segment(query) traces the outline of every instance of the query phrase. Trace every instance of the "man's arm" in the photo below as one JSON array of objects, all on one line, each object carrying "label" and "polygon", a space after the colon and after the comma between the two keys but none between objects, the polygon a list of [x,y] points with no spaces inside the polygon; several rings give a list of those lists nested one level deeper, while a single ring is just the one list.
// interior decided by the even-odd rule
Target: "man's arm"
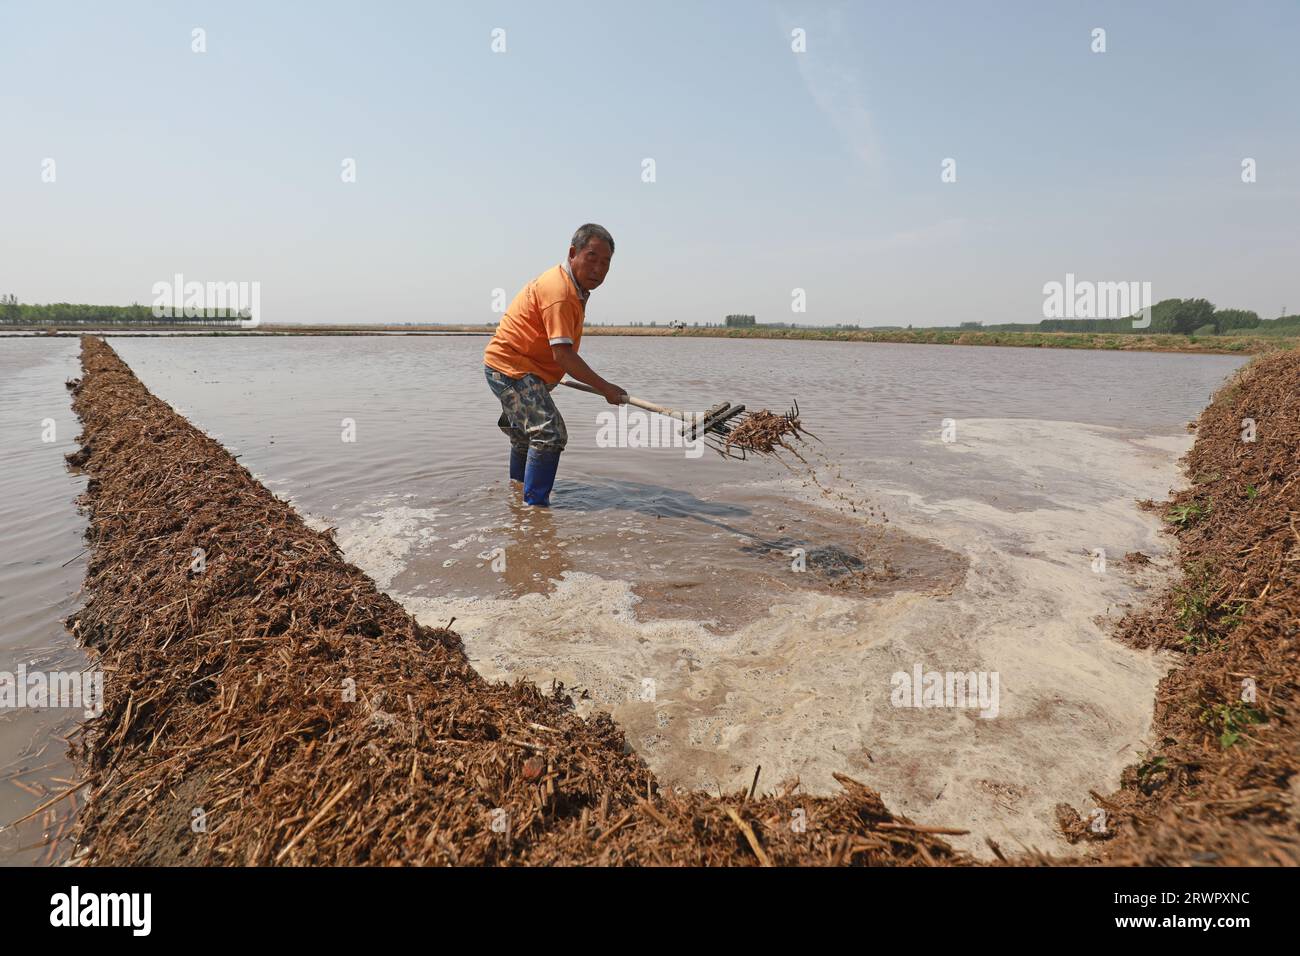
[{"label": "man's arm", "polygon": [[595,387],[606,399],[609,404],[623,404],[625,396],[623,389],[607,381],[598,374],[580,357],[571,344],[556,344],[551,346],[554,359],[566,373],[579,382]]}]

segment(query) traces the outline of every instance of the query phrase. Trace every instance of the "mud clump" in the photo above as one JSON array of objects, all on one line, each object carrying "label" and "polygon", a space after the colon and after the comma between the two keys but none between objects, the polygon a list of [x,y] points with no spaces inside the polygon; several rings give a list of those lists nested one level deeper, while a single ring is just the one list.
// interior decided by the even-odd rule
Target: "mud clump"
[{"label": "mud clump", "polygon": [[808,797],[791,781],[767,796],[665,793],[607,714],[581,720],[563,686],[544,693],[530,682],[490,683],[473,671],[453,630],[422,626],[343,558],[331,535],[310,528],[223,449],[150,393],[101,339],[82,338],[83,377],[73,385],[73,406],[83,423],[82,448],[72,459],[92,477],[82,503],[89,516],[88,603],[68,621],[73,634],[99,654],[94,666],[106,672],[102,716],[84,724],[71,745],[89,798],[76,821],[77,862],[100,865],[544,865],[548,864],[719,865],[952,865],[972,862],[931,830],[889,813],[875,790],[843,775],[835,797]]}]

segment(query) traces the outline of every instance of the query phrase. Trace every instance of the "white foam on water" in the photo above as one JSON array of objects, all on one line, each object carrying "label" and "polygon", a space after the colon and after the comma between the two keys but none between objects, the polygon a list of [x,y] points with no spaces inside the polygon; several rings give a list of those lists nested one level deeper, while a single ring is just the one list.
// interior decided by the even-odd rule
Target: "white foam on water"
[{"label": "white foam on water", "polygon": [[[728,634],[713,634],[698,620],[639,620],[631,582],[568,570],[551,591],[512,599],[395,595],[421,622],[435,627],[454,617],[472,663],[489,680],[529,678],[545,690],[557,679],[573,690],[580,713],[608,709],[663,783],[676,787],[732,790],[748,786],[756,765],[762,764],[761,790],[798,775],[805,793],[836,793],[832,773],[843,772],[878,789],[891,809],[924,823],[972,830],[953,842],[983,855],[985,835],[1012,849],[1022,845],[1073,853],[1055,831],[1055,804],[1091,807],[1088,790],[1113,790],[1121,770],[1145,749],[1155,684],[1170,665],[1168,656],[1130,649],[1108,638],[1109,627],[1127,605],[1139,604],[1169,575],[1168,539],[1135,500],[1161,497],[1181,481],[1174,457],[1191,439],[1135,439],[1113,428],[1034,420],[962,420],[957,445],[936,449],[912,471],[872,476],[872,464],[842,465],[842,472],[883,500],[893,526],[958,552],[970,563],[964,583],[948,595],[901,592],[873,600],[807,590],[755,595],[770,604],[764,615]],[[439,512],[398,507],[384,509],[338,536],[348,558],[386,587]],[[986,720],[971,708],[900,708],[891,704],[892,676],[922,670],[997,673],[1000,692],[996,716]],[[1121,560],[1132,549],[1154,557],[1154,565],[1131,571]],[[774,485],[828,507],[793,478]],[[1094,572],[1095,548],[1106,550],[1106,571]]]},{"label": "white foam on water", "polygon": [[406,558],[416,545],[439,540],[435,530],[443,511],[436,508],[415,508],[405,505],[396,505],[369,512],[343,523],[338,529],[335,539],[349,561],[369,574],[381,589],[389,587],[392,581],[406,566]]}]

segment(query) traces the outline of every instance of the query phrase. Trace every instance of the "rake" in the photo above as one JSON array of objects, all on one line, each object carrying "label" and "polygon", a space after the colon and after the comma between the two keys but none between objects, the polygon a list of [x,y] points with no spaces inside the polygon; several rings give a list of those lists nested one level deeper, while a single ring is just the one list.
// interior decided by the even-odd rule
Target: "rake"
[{"label": "rake", "polygon": [[[722,402],[701,413],[687,413],[625,394],[625,403],[651,412],[683,421],[681,436],[685,442],[692,442],[702,436],[704,443],[725,457],[744,461],[747,453],[771,454],[783,434],[798,434],[804,431],[799,424],[797,402],[786,415],[775,415],[769,412],[747,413],[745,406]],[[566,378],[561,384],[584,392],[601,395],[596,388]]]}]

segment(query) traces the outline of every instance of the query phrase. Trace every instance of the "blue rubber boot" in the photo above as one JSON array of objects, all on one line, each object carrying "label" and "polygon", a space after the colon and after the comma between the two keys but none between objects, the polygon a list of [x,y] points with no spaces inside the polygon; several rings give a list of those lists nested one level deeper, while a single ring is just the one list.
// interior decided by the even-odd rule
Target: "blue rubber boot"
[{"label": "blue rubber boot", "polygon": [[524,483],[523,499],[525,504],[541,507],[549,507],[549,496],[554,484],[560,453],[555,451],[530,448],[527,455]]},{"label": "blue rubber boot", "polygon": [[515,481],[523,482],[525,478],[527,455],[527,449],[516,448],[512,445],[511,450],[509,472],[510,480]]}]

